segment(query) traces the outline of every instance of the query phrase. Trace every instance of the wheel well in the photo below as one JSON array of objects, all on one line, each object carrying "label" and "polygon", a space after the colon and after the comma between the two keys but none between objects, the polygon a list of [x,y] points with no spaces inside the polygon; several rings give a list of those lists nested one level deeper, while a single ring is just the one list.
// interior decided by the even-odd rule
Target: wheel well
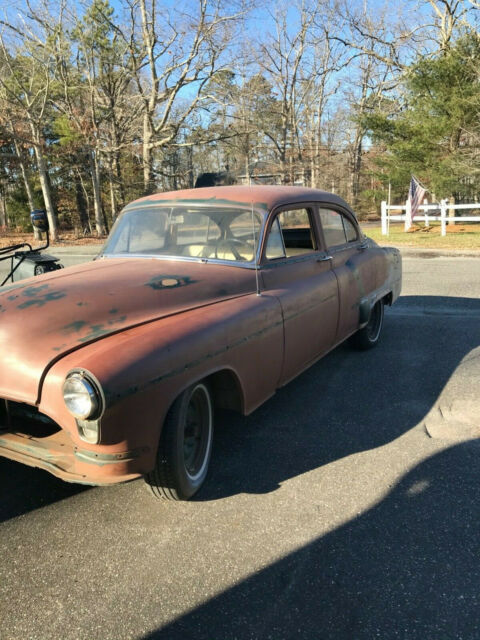
[{"label": "wheel well", "polygon": [[239,381],[237,377],[231,370],[226,369],[217,372],[209,376],[206,380],[210,387],[215,407],[223,409],[228,409],[242,413],[244,404],[243,399],[243,392]]},{"label": "wheel well", "polygon": [[[371,312],[373,308],[369,299],[365,299],[360,303],[359,314],[359,321],[360,327],[364,326],[369,320]],[[393,297],[392,292],[390,292],[379,299],[375,302],[382,300],[384,304],[391,306]]]},{"label": "wheel well", "polygon": [[384,304],[391,306],[392,305],[392,301],[393,295],[391,291],[390,293],[389,293],[383,297],[383,300]]}]

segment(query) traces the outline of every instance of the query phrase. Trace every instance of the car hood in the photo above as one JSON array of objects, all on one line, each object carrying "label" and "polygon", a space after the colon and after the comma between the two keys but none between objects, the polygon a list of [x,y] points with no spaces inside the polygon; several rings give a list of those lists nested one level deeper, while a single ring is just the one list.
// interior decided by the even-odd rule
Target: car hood
[{"label": "car hood", "polygon": [[170,315],[255,291],[255,276],[252,270],[233,266],[142,258],[113,259],[107,258],[26,280],[0,289],[0,397],[31,403],[37,402],[40,383],[45,370],[63,355],[111,334]]}]

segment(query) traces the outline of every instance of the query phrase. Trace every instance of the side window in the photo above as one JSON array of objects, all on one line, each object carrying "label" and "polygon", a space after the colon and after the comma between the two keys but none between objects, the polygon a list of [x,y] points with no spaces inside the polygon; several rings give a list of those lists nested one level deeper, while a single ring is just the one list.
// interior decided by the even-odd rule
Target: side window
[{"label": "side window", "polygon": [[355,227],[351,221],[345,216],[343,216],[343,220],[346,236],[347,238],[347,242],[353,242],[357,240],[358,238],[357,231]]},{"label": "side window", "polygon": [[298,209],[281,212],[275,220],[270,231],[267,242],[266,255],[267,259],[273,259],[281,257],[291,257],[310,253],[316,250],[316,244],[314,232],[311,223],[309,214],[307,209]]},{"label": "side window", "polygon": [[280,258],[286,257],[278,216],[274,221],[270,230],[266,248],[266,258],[270,260]]},{"label": "side window", "polygon": [[347,217],[336,211],[327,209],[323,209],[319,208],[319,213],[327,247],[332,247],[342,245],[348,242],[352,242],[357,240],[357,232],[355,227]]}]

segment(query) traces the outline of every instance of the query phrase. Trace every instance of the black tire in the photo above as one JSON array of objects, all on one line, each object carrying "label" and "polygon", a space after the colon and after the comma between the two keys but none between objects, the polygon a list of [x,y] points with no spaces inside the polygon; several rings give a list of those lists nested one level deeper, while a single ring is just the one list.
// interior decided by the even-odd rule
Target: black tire
[{"label": "black tire", "polygon": [[384,305],[383,300],[379,300],[372,308],[367,325],[358,331],[350,338],[350,342],[353,347],[360,350],[366,350],[372,348],[378,344],[383,326],[384,312]]},{"label": "black tire", "polygon": [[180,500],[187,500],[199,490],[206,478],[212,450],[213,432],[213,405],[210,393],[206,384],[201,382],[186,389],[175,401],[169,411],[163,426],[155,469],[144,477],[154,496],[161,499]]}]

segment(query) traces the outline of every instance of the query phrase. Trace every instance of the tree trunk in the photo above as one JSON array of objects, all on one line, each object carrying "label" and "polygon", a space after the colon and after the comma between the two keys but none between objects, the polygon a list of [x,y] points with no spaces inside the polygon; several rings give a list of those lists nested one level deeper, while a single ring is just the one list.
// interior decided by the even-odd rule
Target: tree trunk
[{"label": "tree trunk", "polygon": [[[30,212],[35,209],[34,198],[33,192],[24,158],[24,155],[20,146],[15,138],[14,139],[15,150],[18,157],[23,180],[28,202]],[[34,237],[37,241],[42,239],[42,233],[35,227],[33,227]]]},{"label": "tree trunk", "polygon": [[0,229],[7,228],[8,226],[7,212],[6,203],[5,192],[4,194],[3,188],[0,192]]},{"label": "tree trunk", "polygon": [[102,210],[102,219],[105,231],[105,234],[108,235],[109,233],[109,227],[106,214],[105,212],[105,208],[102,202],[101,212]]},{"label": "tree trunk", "polygon": [[153,134],[147,114],[144,118],[143,154],[144,191],[144,195],[149,195],[155,192],[156,188],[153,169],[153,153],[150,144],[154,135]]},{"label": "tree trunk", "polygon": [[87,205],[80,177],[77,174],[75,177],[75,195],[78,212],[80,221],[81,231],[83,235],[90,231],[90,227],[88,215]]},{"label": "tree trunk", "polygon": [[98,236],[102,236],[106,234],[105,226],[102,217],[102,207],[101,200],[100,181],[98,160],[96,152],[93,149],[89,154],[90,170],[92,179],[92,183],[94,199],[94,208],[96,232]]},{"label": "tree trunk", "polygon": [[37,164],[41,188],[48,220],[51,237],[53,241],[57,240],[58,235],[57,220],[49,183],[46,160],[43,153],[42,140],[39,132],[33,123],[30,124],[34,141],[34,148]]},{"label": "tree trunk", "polygon": [[355,138],[351,152],[350,159],[350,190],[350,200],[351,204],[354,208],[357,207],[360,188],[360,177],[362,162],[362,152],[363,132],[357,129],[355,133]]},{"label": "tree trunk", "polygon": [[120,162],[119,153],[115,152],[114,158],[115,172],[119,191],[120,199],[120,208],[124,208],[126,199],[125,192],[125,187],[124,187],[122,171]]},{"label": "tree trunk", "polygon": [[289,168],[287,160],[287,150],[288,128],[287,122],[285,117],[282,117],[281,141],[280,164],[280,168],[282,176],[282,184],[289,185]]},{"label": "tree trunk", "polygon": [[110,200],[110,204],[112,221],[116,221],[115,220],[117,216],[117,210],[115,194],[113,178],[111,171],[109,174],[109,182]]},{"label": "tree trunk", "polygon": [[194,186],[194,179],[193,156],[193,146],[187,147],[188,170],[188,188],[193,188]]},{"label": "tree trunk", "polygon": [[111,155],[109,157],[109,182],[110,200],[110,204],[112,221],[114,222],[117,216],[117,205],[116,200],[114,180],[113,165],[113,159]]}]

